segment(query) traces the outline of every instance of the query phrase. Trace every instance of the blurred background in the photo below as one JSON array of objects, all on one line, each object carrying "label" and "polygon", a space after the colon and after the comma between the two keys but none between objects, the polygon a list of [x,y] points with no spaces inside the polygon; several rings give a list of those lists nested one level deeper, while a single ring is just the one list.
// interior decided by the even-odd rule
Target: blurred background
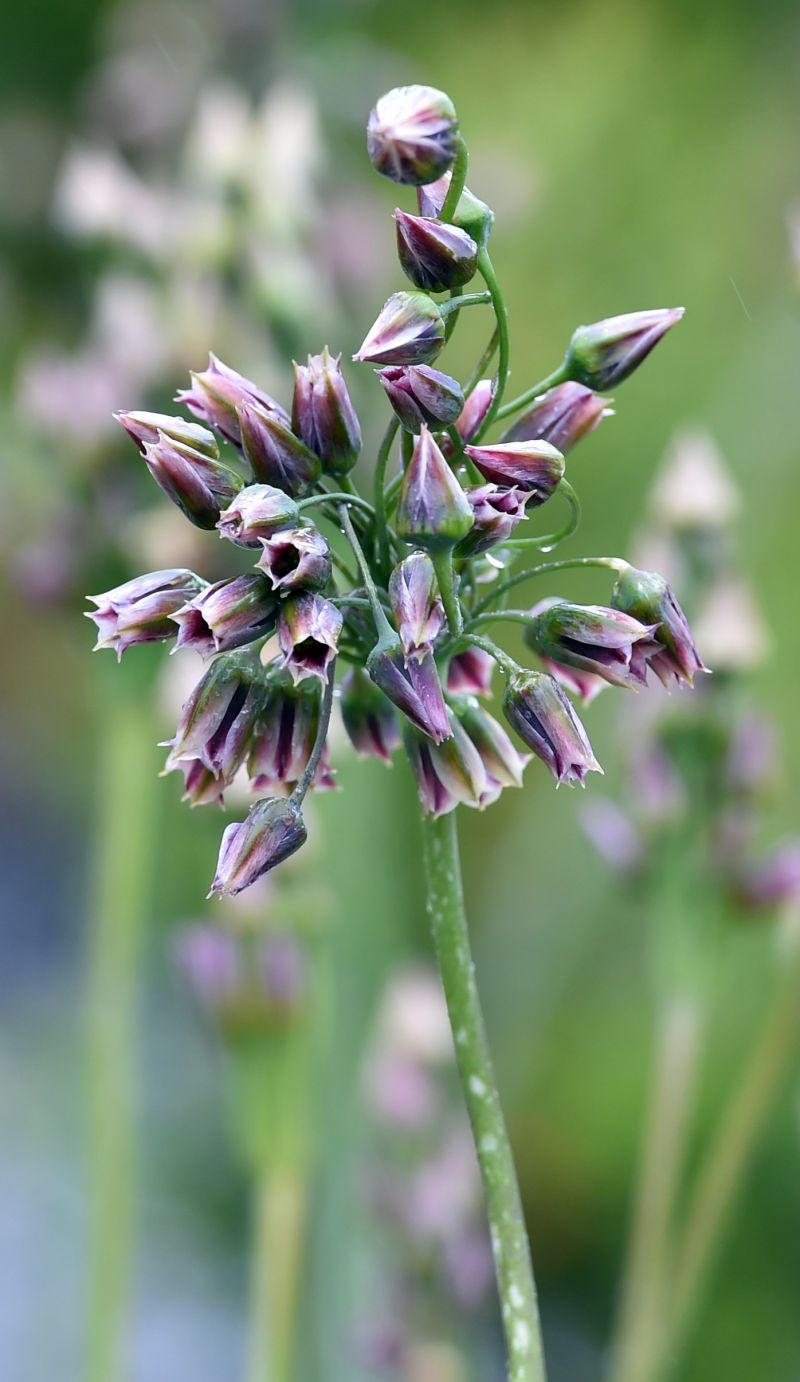
[{"label": "blurred background", "polygon": [[[451,93],[472,152],[470,186],[496,209],[493,257],[510,304],[515,384],[520,390],[556,365],[575,324],[638,308],[685,304],[686,320],[616,398],[616,415],[570,459],[586,517],[573,551],[636,554],[676,540],[653,524],[652,484],[677,451],[733,486],[724,562],[728,603],[710,626],[740,703],[776,726],[777,744],[747,843],[757,858],[798,829],[796,525],[800,498],[794,362],[800,354],[800,174],[796,150],[799,11],[792,3],[521,3],[228,0],[32,0],[7,12],[0,56],[0,410],[3,436],[2,581],[7,637],[2,694],[2,1033],[0,1048],[0,1353],[8,1382],[117,1381],[102,1363],[116,1317],[128,1314],[123,1377],[145,1382],[259,1376],[246,1320],[253,1172],[275,1156],[290,1183],[278,1203],[277,1241],[299,1241],[299,1339],[288,1376],[306,1382],[382,1377],[451,1382],[501,1377],[502,1353],[477,1187],[429,956],[419,873],[416,798],[407,772],[333,752],[341,790],[315,801],[313,846],[301,869],[238,910],[204,902],[222,820],[214,808],[188,812],[174,777],[157,777],[189,674],[154,649],[93,657],[83,598],[153,566],[193,565],[194,531],[170,513],[110,413],[117,407],[164,408],[210,348],[286,402],[291,360],[328,342],[348,360],[387,293],[400,284],[389,220],[398,190],[374,176],[364,152],[364,121],[378,94],[395,83],[427,81]],[[703,993],[703,1038],[677,1214],[776,1002],[776,909],[797,884],[791,861],[763,886],[696,886],[688,836],[661,829],[673,808],[651,813],[645,864],[629,748],[651,723],[608,692],[585,717],[607,778],[578,800],[532,766],[525,789],[462,821],[467,886],[479,979],[528,1213],[553,1382],[603,1377],[618,1303],[660,1000],[651,929],[705,937],[686,988]],[[790,1020],[779,1070],[752,1142],[723,1239],[674,1375],[689,1381],[800,1378],[800,1109]],[[348,371],[371,453],[384,426],[370,371]],[[259,988],[237,989],[238,950],[258,944]],[[467,332],[447,358],[466,373],[482,343]],[[602,603],[608,589],[583,577],[556,592]],[[296,1065],[283,1093],[269,1051],[289,1045]],[[702,829],[722,808],[717,779],[701,801]],[[692,592],[701,613],[709,563],[693,563]]]}]

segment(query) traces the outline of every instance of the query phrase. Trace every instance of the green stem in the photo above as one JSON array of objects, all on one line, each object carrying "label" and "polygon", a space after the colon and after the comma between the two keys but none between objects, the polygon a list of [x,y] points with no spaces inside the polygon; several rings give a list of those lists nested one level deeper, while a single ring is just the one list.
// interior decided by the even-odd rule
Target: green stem
[{"label": "green stem", "polygon": [[368,513],[370,517],[375,517],[375,510],[369,502],[358,495],[342,491],[326,491],[303,499],[298,502],[297,507],[301,512],[307,508],[328,502],[343,503],[354,505]]},{"label": "green stem", "polygon": [[493,658],[504,673],[509,676],[513,676],[517,672],[518,667],[514,660],[510,657],[490,639],[482,636],[470,633],[464,635],[460,642],[467,646],[475,646],[486,652]]},{"label": "green stem", "polygon": [[546,1382],[537,1297],[520,1194],[511,1149],[497,1089],[475,978],[463,898],[455,812],[439,818],[427,818],[423,824],[427,903],[438,964],[452,1029],[458,1069],[478,1156],[491,1235],[504,1332],[507,1346],[509,1382]]},{"label": "green stem", "polygon": [[330,663],[315,742],[306,766],[291,795],[294,802],[301,804],[304,798],[314,781],[316,773],[324,751],[331,717],[335,679],[336,657]]},{"label": "green stem", "polygon": [[442,207],[439,218],[441,222],[452,222],[465,186],[468,171],[469,153],[463,137],[459,136],[457,146],[456,154],[453,166],[449,188]]},{"label": "green stem", "polygon": [[384,611],[365,555],[356,535],[346,506],[342,505],[339,510],[342,527],[354,553],[369,598],[379,637],[395,637]]},{"label": "green stem", "polygon": [[800,949],[796,937],[792,937],[793,947],[782,986],[740,1080],[699,1173],[685,1214],[684,1227],[675,1255],[674,1275],[675,1287],[671,1313],[663,1324],[661,1369],[652,1377],[665,1375],[672,1360],[677,1358],[702,1296],[719,1247],[721,1235],[741,1187],[756,1142],[797,1043],[800,1020]]},{"label": "green stem", "polygon": [[389,540],[386,517],[387,497],[385,491],[385,474],[393,443],[400,427],[399,417],[393,416],[388,424],[377,455],[374,478],[373,500],[375,517],[376,555],[382,569],[387,569],[389,565]]},{"label": "green stem", "polygon": [[431,559],[435,570],[446,617],[451,636],[456,638],[460,636],[463,630],[463,614],[456,589],[452,546],[431,554]]},{"label": "green stem", "polygon": [[305,1219],[305,1198],[303,1178],[294,1164],[262,1168],[254,1178],[249,1320],[246,1371],[247,1382],[292,1382],[299,1278]]},{"label": "green stem", "polygon": [[488,291],[480,291],[472,293],[455,296],[438,304],[441,315],[445,318],[467,307],[474,305],[485,305],[493,300],[492,293]]},{"label": "green stem", "polygon": [[491,295],[497,326],[499,354],[496,384],[491,405],[481,427],[473,440],[476,444],[486,434],[494,420],[498,416],[507,383],[510,363],[510,344],[507,307],[490,257],[486,248],[479,250],[477,263],[479,270]]},{"label": "green stem", "polygon": [[106,697],[97,720],[103,733],[97,803],[96,872],[93,889],[88,982],[89,1158],[89,1254],[86,1382],[120,1382],[129,1372],[124,1356],[133,1253],[135,1054],[135,1008],[138,972],[151,872],[154,773],[147,754],[141,751],[151,726],[142,703],[125,688]]},{"label": "green stem", "polygon": [[571,485],[563,478],[558,487],[557,493],[564,496],[568,501],[570,508],[570,518],[563,528],[553,533],[533,537],[513,538],[505,541],[504,546],[513,549],[523,549],[529,547],[534,547],[544,551],[549,551],[573,534],[579,526],[581,517],[581,505],[577,494]]},{"label": "green stem", "polygon": [[464,387],[465,398],[469,396],[483,377],[497,349],[499,341],[499,332],[496,326],[488,344]]},{"label": "green stem", "polygon": [[473,618],[487,609],[500,597],[522,582],[530,578],[562,570],[585,568],[598,568],[607,569],[619,573],[629,565],[623,559],[610,557],[588,557],[563,559],[539,564],[533,567],[527,568],[514,574],[493,588],[489,595],[476,606],[473,612]]},{"label": "green stem", "polygon": [[686,1148],[686,1139],[693,1102],[703,1023],[701,1006],[693,996],[677,993],[660,1005],[657,1017],[652,1100],[645,1135],[622,1293],[613,1372],[614,1382],[651,1382],[653,1363],[664,1328],[670,1265],[670,1240],[673,1214]]},{"label": "green stem", "polygon": [[498,409],[495,415],[498,421],[522,409],[553,388],[569,379],[569,373],[566,360],[556,370],[521,394]]}]

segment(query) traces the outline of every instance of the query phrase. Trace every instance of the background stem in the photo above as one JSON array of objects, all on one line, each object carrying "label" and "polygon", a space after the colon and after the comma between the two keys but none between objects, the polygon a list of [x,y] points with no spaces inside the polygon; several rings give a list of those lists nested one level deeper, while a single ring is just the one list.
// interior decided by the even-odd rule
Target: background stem
[{"label": "background stem", "polygon": [[253,1196],[251,1266],[251,1291],[246,1376],[248,1382],[292,1382],[297,1301],[305,1221],[305,1192],[303,1175],[294,1163],[262,1168],[253,1179]]},{"label": "background stem", "polygon": [[151,868],[153,801],[156,779],[145,745],[151,737],[146,698],[136,698],[128,688],[113,688],[95,719],[102,736],[97,788],[95,866],[88,963],[88,1030],[89,1244],[88,1259],[87,1382],[118,1382],[128,1374],[124,1352],[133,1256],[135,1053],[135,998]]},{"label": "background stem", "polygon": [[495,1080],[475,979],[463,898],[455,812],[439,818],[426,818],[423,824],[427,903],[436,953],[454,1039],[457,1064],[478,1155],[491,1234],[502,1317],[508,1352],[509,1382],[545,1382],[545,1369],[536,1291],[520,1195],[510,1145]]}]

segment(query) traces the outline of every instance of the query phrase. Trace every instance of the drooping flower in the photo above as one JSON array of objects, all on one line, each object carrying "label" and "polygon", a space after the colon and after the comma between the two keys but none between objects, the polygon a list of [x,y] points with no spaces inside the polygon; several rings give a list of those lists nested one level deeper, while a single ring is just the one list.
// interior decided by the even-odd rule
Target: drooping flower
[{"label": "drooping flower", "polygon": [[419,659],[432,651],[435,643],[444,625],[444,610],[439,596],[435,570],[429,557],[424,552],[417,552],[404,559],[393,571],[389,581],[388,590],[393,620],[398,632],[406,659],[414,658]]},{"label": "drooping flower", "polygon": [[293,854],[305,843],[307,833],[300,806],[290,798],[271,798],[255,803],[244,821],[229,825],[223,834],[217,867],[210,894],[234,896],[248,888],[260,877]]},{"label": "drooping flower", "polygon": [[502,486],[515,486],[528,494],[527,503],[531,508],[541,505],[555,492],[564,474],[564,456],[547,441],[537,441],[510,442],[482,445],[466,445],[464,449],[486,480]]},{"label": "drooping flower", "polygon": [[[166,746],[170,748],[165,771],[184,770],[186,793],[194,799],[221,799],[221,790],[230,783],[247,756],[258,715],[262,706],[264,686],[262,668],[256,656],[246,652],[233,652],[216,658],[184,704],[175,736]],[[194,779],[189,778],[196,763],[209,777],[195,769]]]},{"label": "drooping flower", "polygon": [[555,387],[534,401],[532,405],[522,413],[503,435],[503,442],[523,442],[533,440],[546,440],[563,454],[567,454],[577,443],[596,429],[604,418],[614,414],[609,402],[581,384],[571,380]]},{"label": "drooping flower", "polygon": [[[249,777],[256,791],[277,794],[293,789],[301,778],[309,762],[319,731],[323,692],[323,686],[318,677],[307,677],[296,685],[288,671],[279,668],[271,670],[267,678],[257,723],[251,741],[247,764]],[[327,789],[335,784],[324,752],[312,786]]]},{"label": "drooping flower", "polygon": [[614,685],[629,688],[646,685],[649,658],[656,653],[658,645],[653,641],[657,625],[646,624],[618,610],[599,606],[586,606],[548,599],[532,610],[530,623],[525,626],[524,637],[526,644],[542,656],[600,677]]},{"label": "drooping flower", "polygon": [[601,771],[583,727],[567,698],[553,678],[544,673],[520,670],[508,681],[503,700],[503,709],[507,719],[525,743],[546,765],[558,783],[583,782],[589,771]]},{"label": "drooping flower", "polygon": [[487,789],[487,778],[480,755],[456,717],[451,713],[451,734],[444,742],[436,743],[409,724],[404,731],[404,745],[416,781],[418,793],[424,812],[436,817],[449,813],[461,804],[477,808],[483,804],[483,796]]},{"label": "drooping flower", "polygon": [[240,546],[258,548],[262,539],[266,539],[283,529],[295,527],[300,519],[297,505],[289,495],[271,485],[259,484],[247,486],[240,491],[231,505],[221,513],[217,526],[222,535]]},{"label": "drooping flower", "polygon": [[627,565],[617,578],[612,594],[612,605],[643,623],[657,625],[653,637],[661,649],[649,658],[649,664],[665,687],[686,683],[692,685],[696,674],[706,670],[695,645],[687,619],[672,590],[665,580],[655,572],[642,571]]},{"label": "drooping flower", "polygon": [[282,604],[277,633],[285,665],[296,684],[308,677],[316,677],[324,684],[327,680],[330,665],[336,655],[343,621],[342,614],[332,602],[312,593],[299,593],[291,596]]},{"label": "drooping flower", "polygon": [[371,679],[411,723],[437,743],[449,738],[452,732],[435,661],[431,653],[406,661],[400,642],[391,643],[382,640],[373,649],[366,662],[366,669]]},{"label": "drooping flower", "polygon": [[603,393],[623,382],[643,361],[670,328],[679,322],[685,313],[683,308],[657,309],[625,314],[577,328],[572,337],[567,356],[567,368],[571,379],[599,392]]},{"label": "drooping flower", "polygon": [[253,572],[234,578],[218,581],[190,600],[172,616],[179,628],[177,648],[193,647],[204,656],[233,649],[267,636],[275,630],[278,612],[278,602],[264,574]]},{"label": "drooping flower", "polygon": [[480,648],[472,647],[459,652],[450,659],[448,664],[446,685],[448,692],[456,694],[465,693],[479,695],[490,695],[495,665],[493,658]]},{"label": "drooping flower", "polygon": [[126,582],[100,595],[86,597],[98,607],[85,615],[97,624],[98,635],[95,650],[113,648],[119,661],[126,649],[136,644],[169,640],[178,634],[172,615],[206,587],[206,582],[189,570],[168,569],[149,573]]},{"label": "drooping flower", "polygon": [[260,570],[265,572],[274,590],[323,590],[329,582],[332,568],[330,548],[324,536],[314,527],[300,527],[283,530],[264,540],[262,544],[262,553],[257,564]]},{"label": "drooping flower", "polygon": [[340,705],[343,723],[349,739],[359,757],[375,757],[388,764],[401,741],[397,717],[389,700],[361,667],[353,667],[341,682]]}]

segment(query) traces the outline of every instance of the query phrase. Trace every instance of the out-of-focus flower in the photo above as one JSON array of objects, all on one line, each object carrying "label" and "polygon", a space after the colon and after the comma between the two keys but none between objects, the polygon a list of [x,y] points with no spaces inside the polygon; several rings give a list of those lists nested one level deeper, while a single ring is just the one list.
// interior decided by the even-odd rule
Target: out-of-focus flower
[{"label": "out-of-focus flower", "polygon": [[394,752],[400,746],[400,733],[396,714],[391,704],[384,694],[361,667],[354,667],[347,674],[341,684],[340,708],[343,722],[349,739],[359,757],[375,757],[388,764]]},{"label": "out-of-focus flower", "polygon": [[464,539],[459,543],[456,554],[460,557],[474,556],[489,550],[507,539],[516,527],[526,516],[526,506],[527,494],[517,488],[489,484],[466,488],[465,493],[473,513],[473,527]]},{"label": "out-of-focus flower", "polygon": [[503,442],[522,442],[532,440],[546,440],[564,455],[582,439],[593,432],[605,417],[614,415],[609,400],[605,400],[584,386],[574,381],[568,381],[555,387],[534,401],[517,419],[503,435]]},{"label": "out-of-focus flower", "polygon": [[710,434],[700,428],[680,432],[675,438],[657,475],[649,497],[649,509],[660,524],[678,532],[691,532],[699,529],[715,531],[729,526],[736,517],[740,506],[739,492],[731,479],[719,450]]},{"label": "out-of-focus flower", "polygon": [[296,852],[305,842],[307,833],[300,808],[292,799],[273,798],[255,803],[244,822],[230,824],[223,834],[216,872],[210,894],[235,896],[250,886],[260,877]]},{"label": "out-of-focus flower", "polygon": [[410,366],[390,366],[376,372],[395,412],[406,429],[417,434],[424,424],[434,429],[456,422],[464,406],[464,397],[458,381],[426,365]]},{"label": "out-of-focus flower", "polygon": [[206,656],[236,648],[270,634],[275,630],[278,614],[278,602],[266,577],[262,573],[255,572],[217,582],[189,601],[172,616],[179,627],[177,648],[192,647]]},{"label": "out-of-focus flower", "polygon": [[101,595],[88,597],[98,610],[85,614],[97,624],[98,636],[94,649],[113,648],[119,660],[126,649],[136,644],[167,640],[177,635],[177,628],[172,615],[206,587],[206,582],[189,570],[169,569],[150,573],[127,582]]},{"label": "out-of-focus flower", "polygon": [[398,502],[395,523],[398,534],[408,541],[435,551],[454,546],[469,532],[473,523],[473,513],[464,491],[427,427],[423,426],[414,447],[411,460],[405,472]]},{"label": "out-of-focus flower", "polygon": [[[468,233],[480,248],[486,247],[494,221],[494,213],[488,205],[473,194],[468,188],[464,188],[459,199],[453,219],[453,224]],[[420,216],[439,219],[449,189],[452,174],[448,171],[434,182],[419,188],[417,194]]]},{"label": "out-of-focus flower", "polygon": [[545,502],[555,492],[564,474],[564,458],[560,451],[546,441],[509,442],[486,445],[466,445],[465,450],[487,481],[503,486],[515,486],[526,493],[528,506],[535,507]]},{"label": "out-of-focus flower", "polygon": [[521,787],[524,769],[530,756],[520,754],[502,726],[481,704],[474,695],[454,702],[454,711],[458,720],[479,755],[486,775],[487,783],[481,804],[489,804],[504,787]]},{"label": "out-of-focus flower", "polygon": [[520,669],[516,675],[510,678],[504,693],[503,710],[509,722],[529,748],[545,763],[558,783],[583,782],[589,771],[602,772],[581,723],[563,692],[553,678],[545,674]]},{"label": "out-of-focus flower", "polygon": [[769,635],[751,587],[745,580],[735,577],[728,577],[719,581],[706,590],[694,622],[696,637],[714,672],[747,672],[762,664],[769,652]]},{"label": "out-of-focus flower", "polygon": [[644,844],[640,833],[630,816],[615,802],[608,797],[592,796],[583,805],[580,814],[580,821],[585,835],[602,859],[617,872],[623,875],[636,874],[644,861],[645,853]]},{"label": "out-of-focus flower", "polygon": [[578,327],[572,337],[567,356],[567,368],[571,379],[599,392],[605,392],[622,382],[638,367],[670,328],[679,322],[685,313],[683,308],[640,311],[602,320],[591,325]]},{"label": "out-of-focus flower", "polygon": [[439,595],[434,567],[426,553],[417,552],[404,559],[393,571],[389,581],[388,590],[394,624],[397,629],[406,659],[423,657],[431,652],[444,624],[444,611]]},{"label": "out-of-focus flower", "polygon": [[397,230],[398,255],[402,269],[415,287],[425,292],[440,293],[464,286],[474,277],[476,271],[478,247],[473,239],[463,230],[454,225],[406,213],[398,208],[394,214]]},{"label": "out-of-focus flower", "polygon": [[486,695],[490,693],[495,664],[490,655],[479,648],[469,648],[452,657],[448,663],[447,678],[447,691],[456,694],[463,693],[481,695]]},{"label": "out-of-focus flower", "polygon": [[278,625],[278,637],[285,664],[296,684],[308,677],[317,677],[325,684],[331,662],[336,656],[343,620],[342,615],[335,605],[316,594],[300,593],[289,597],[282,605]]},{"label": "out-of-focus flower", "polygon": [[314,527],[287,528],[262,541],[262,554],[257,564],[268,576],[273,589],[282,591],[297,590],[323,590],[328,583],[332,568],[330,548],[324,536]]},{"label": "out-of-focus flower", "polygon": [[341,368],[340,357],[332,357],[326,346],[321,354],[309,357],[306,366],[294,365],[295,381],[292,412],[292,428],[309,448],[320,457],[324,471],[337,475],[346,474],[356,462],[361,449],[362,439],[360,425],[349,395]]},{"label": "out-of-focus flower", "polygon": [[800,840],[791,840],[777,846],[762,858],[752,862],[739,869],[734,884],[735,895],[742,906],[755,910],[771,909],[800,901]]},{"label": "out-of-focus flower", "polygon": [[370,159],[378,172],[401,184],[419,185],[429,183],[441,176],[454,160],[457,146],[458,122],[455,108],[447,94],[429,86],[411,85],[394,88],[380,98],[370,115],[367,128],[367,146]]},{"label": "out-of-focus flower", "polygon": [[649,657],[649,663],[664,686],[669,687],[684,682],[692,686],[695,674],[706,670],[696,648],[687,620],[671,589],[663,578],[655,572],[644,572],[628,565],[619,575],[615,583],[612,596],[613,607],[630,615],[644,624],[657,625],[653,637],[662,649]]},{"label": "out-of-focus flower", "polygon": [[385,365],[415,365],[429,362],[439,353],[445,341],[445,321],[435,301],[422,292],[397,292],[388,299],[353,360]]}]

